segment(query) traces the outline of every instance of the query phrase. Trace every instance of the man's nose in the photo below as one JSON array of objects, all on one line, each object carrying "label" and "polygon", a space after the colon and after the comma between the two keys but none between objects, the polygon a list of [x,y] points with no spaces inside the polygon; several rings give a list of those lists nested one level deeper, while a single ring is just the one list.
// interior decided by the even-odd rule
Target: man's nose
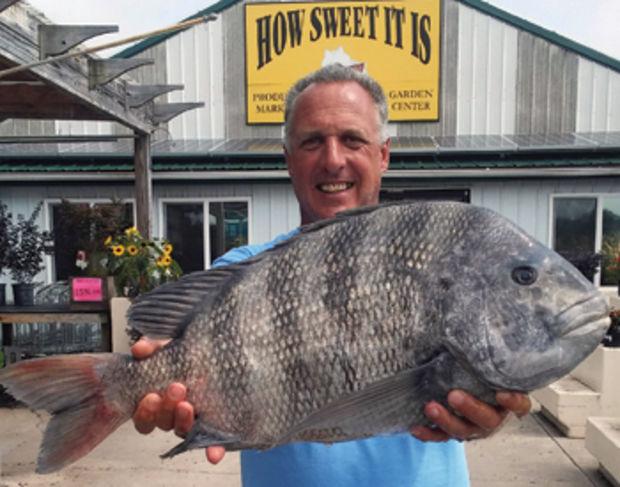
[{"label": "man's nose", "polygon": [[328,138],[325,145],[324,162],[325,169],[329,172],[337,172],[345,166],[346,160],[345,152],[339,141],[335,138]]}]

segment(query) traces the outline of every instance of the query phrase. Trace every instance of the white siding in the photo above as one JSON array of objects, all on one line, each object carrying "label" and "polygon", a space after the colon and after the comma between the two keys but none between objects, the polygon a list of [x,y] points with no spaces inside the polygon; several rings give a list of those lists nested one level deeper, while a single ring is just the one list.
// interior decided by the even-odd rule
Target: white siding
[{"label": "white siding", "polygon": [[177,139],[208,138],[224,138],[224,74],[222,21],[220,15],[217,20],[192,28],[170,38],[166,43],[167,79],[168,84],[185,84],[184,90],[173,92],[168,97],[168,102],[189,102],[200,101],[206,103],[204,108],[191,110],[173,119],[168,127],[173,138]]},{"label": "white siding", "polygon": [[[181,183],[155,183],[153,202],[153,235],[161,235],[160,200],[168,198],[195,200],[224,198],[228,199],[236,197],[249,200],[250,216],[250,243],[263,243],[298,226],[300,222],[298,206],[291,185],[285,182],[279,183],[254,183],[246,184],[198,183],[185,182]],[[22,214],[29,216],[39,201],[50,202],[62,199],[103,200],[118,198],[133,200],[133,185],[129,183],[116,184],[52,185],[25,185],[3,184],[0,188],[0,201],[6,203],[13,215]],[[50,216],[47,211],[47,205],[44,205],[39,221],[41,229],[49,229],[51,225]],[[50,282],[51,274],[43,271],[36,280]],[[10,282],[9,276],[0,276],[0,282]],[[48,266],[52,262],[48,258]]]},{"label": "white siding", "polygon": [[581,178],[514,180],[499,181],[491,180],[472,182],[471,189],[471,203],[490,208],[507,217],[544,244],[550,245],[549,217],[550,213],[550,197],[555,194],[620,194],[620,178],[614,177],[607,178]]},{"label": "white siding", "polygon": [[109,135],[115,133],[114,128],[115,122],[82,121],[61,120],[56,122],[56,133],[60,135]]},{"label": "white siding", "polygon": [[[158,207],[160,198],[182,198],[187,199],[214,198],[229,198],[234,197],[249,198],[251,202],[250,229],[251,243],[259,243],[267,241],[298,226],[300,221],[298,207],[291,185],[284,183],[218,184],[174,184],[156,185],[154,192],[155,209]],[[160,221],[154,221],[153,230],[155,235],[160,234]]]},{"label": "white siding", "polygon": [[578,83],[577,114],[577,131],[581,132],[600,131],[620,131],[620,73],[590,61],[579,58]]},{"label": "white siding", "polygon": [[[161,224],[158,211],[160,199],[203,199],[232,198],[237,197],[250,200],[251,216],[250,228],[251,243],[259,243],[267,241],[298,226],[300,221],[297,202],[290,184],[286,182],[276,183],[194,183],[185,181],[178,183],[155,183],[153,194],[153,235],[161,235]],[[4,184],[0,189],[0,201],[5,202],[13,213],[29,215],[39,201],[66,199],[103,199],[116,198],[133,200],[134,185],[126,182],[113,184],[100,184],[68,185],[58,184],[42,186],[38,185],[22,185]],[[43,228],[49,229],[50,222],[45,211],[40,220]]]},{"label": "white siding", "polygon": [[[543,243],[549,246],[549,205],[551,196],[555,194],[620,194],[620,177],[584,178],[501,180],[497,179],[475,180],[449,180],[435,181],[432,185],[419,180],[412,180],[411,188],[469,188],[471,192],[471,202],[494,210],[507,217]],[[159,207],[161,199],[195,199],[239,198],[248,200],[250,209],[250,243],[262,243],[299,225],[299,210],[291,185],[287,182],[273,183],[209,183],[184,181],[173,183],[156,183],[154,190],[153,221],[153,235],[160,235]],[[58,185],[3,185],[0,189],[0,200],[6,203],[14,214],[30,214],[40,200],[56,200],[61,198],[104,199],[115,197],[133,199],[133,186],[129,183],[118,184]],[[49,228],[49,216],[45,211],[40,220],[42,228]],[[49,279],[46,273],[42,273],[39,280]],[[0,282],[8,282],[6,276]]]},{"label": "white siding", "polygon": [[[291,186],[288,182],[276,183],[237,183],[233,184],[213,183],[192,183],[187,181],[180,183],[155,183],[153,194],[153,235],[161,233],[157,210],[161,198],[184,198],[188,199],[215,198],[249,198],[251,202],[252,243],[264,242],[299,225],[299,217],[298,206]],[[6,203],[14,214],[20,213],[29,215],[40,200],[57,200],[62,198],[87,199],[107,199],[112,198],[133,199],[134,186],[127,182],[120,184],[48,185],[44,186],[34,185],[3,185],[0,189],[0,200]],[[49,228],[48,218],[44,214],[41,221],[44,228]]]},{"label": "white siding", "polygon": [[457,101],[458,105],[457,118],[457,135],[479,134],[503,134],[514,133],[515,121],[518,33],[517,29],[459,3],[458,27],[459,35]]}]

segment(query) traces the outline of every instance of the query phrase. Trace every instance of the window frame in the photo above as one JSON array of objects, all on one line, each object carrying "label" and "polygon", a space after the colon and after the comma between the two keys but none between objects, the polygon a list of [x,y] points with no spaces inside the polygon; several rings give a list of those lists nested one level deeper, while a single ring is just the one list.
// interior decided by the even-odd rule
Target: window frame
[{"label": "window frame", "polygon": [[[553,245],[555,234],[554,217],[555,219],[554,208],[555,199],[567,198],[584,199],[596,199],[595,227],[594,244],[594,252],[600,253],[602,248],[603,232],[603,202],[605,198],[620,198],[620,194],[616,193],[586,193],[580,192],[578,193],[555,193],[550,195],[549,206],[549,219],[548,246],[553,249]],[[601,272],[600,268],[595,274],[593,284],[604,289],[614,289],[616,286],[610,285],[601,286]]]},{"label": "window frame", "polygon": [[209,228],[208,222],[209,206],[210,203],[235,202],[247,203],[248,215],[248,244],[253,243],[252,226],[253,215],[252,210],[252,198],[247,196],[226,196],[224,197],[167,197],[159,198],[157,202],[158,221],[159,222],[157,236],[161,239],[167,238],[165,230],[166,224],[164,213],[164,206],[169,203],[192,204],[202,204],[203,212],[203,258],[205,265],[205,270],[211,269],[210,254],[211,256]]},{"label": "window frame", "polygon": [[[67,198],[63,197],[59,198],[47,198],[43,199],[43,207],[42,211],[43,215],[44,228],[48,231],[52,231],[52,216],[53,214],[52,205],[57,204],[61,204],[63,200],[69,201],[71,203],[86,203],[90,206],[100,203],[109,203],[113,197],[103,197],[91,198],[87,197]],[[45,274],[46,284],[56,282],[54,278],[56,273],[54,255],[44,255]],[[117,198],[123,204],[132,203],[132,218],[135,226],[137,219],[135,198]]]}]

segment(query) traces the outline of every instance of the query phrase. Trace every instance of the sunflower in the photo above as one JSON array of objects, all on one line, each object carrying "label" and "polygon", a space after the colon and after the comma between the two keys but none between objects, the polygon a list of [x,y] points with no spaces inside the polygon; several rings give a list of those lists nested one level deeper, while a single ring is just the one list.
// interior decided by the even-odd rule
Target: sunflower
[{"label": "sunflower", "polygon": [[138,254],[138,248],[134,245],[130,245],[127,247],[127,251],[130,256],[134,256]]},{"label": "sunflower", "polygon": [[135,235],[139,235],[139,233],[136,227],[135,226],[131,226],[133,227],[130,227],[125,230],[125,234],[128,236]]},{"label": "sunflower", "polygon": [[112,236],[108,235],[104,241],[104,246],[109,246],[112,242]]},{"label": "sunflower", "polygon": [[123,255],[125,251],[125,247],[123,245],[119,244],[112,247],[112,251],[115,256],[121,256]]},{"label": "sunflower", "polygon": [[171,257],[168,255],[163,255],[159,258],[158,258],[156,262],[157,266],[162,267],[168,267],[171,265],[172,261]]},{"label": "sunflower", "polygon": [[172,253],[173,249],[173,248],[172,244],[168,243],[164,245],[163,250],[163,251],[165,255],[169,255]]}]

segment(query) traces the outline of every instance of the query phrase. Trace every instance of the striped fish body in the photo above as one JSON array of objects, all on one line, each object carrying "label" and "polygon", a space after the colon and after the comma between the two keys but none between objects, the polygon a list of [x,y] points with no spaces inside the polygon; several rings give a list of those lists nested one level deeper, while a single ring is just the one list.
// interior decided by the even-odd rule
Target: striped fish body
[{"label": "striped fish body", "polygon": [[[99,392],[93,396],[91,387],[77,388],[67,401],[95,401],[112,405],[115,426],[128,418],[145,392],[164,389],[171,381],[185,382],[199,419],[185,441],[164,456],[172,456],[188,449],[219,444],[229,449],[262,448],[299,440],[332,442],[405,431],[414,425],[427,424],[422,409],[429,400],[444,402],[449,389],[461,388],[492,404],[496,389],[528,391],[557,379],[579,363],[600,341],[608,323],[608,306],[597,290],[566,261],[490,210],[456,203],[408,203],[360,209],[301,229],[299,234],[271,250],[239,264],[189,275],[139,298],[129,311],[130,325],[150,337],[174,339],[153,357],[140,362],[112,356],[82,369],[89,370]],[[44,377],[31,373],[29,382],[18,367],[0,375],[0,380],[13,392],[32,399],[31,383]],[[44,448],[39,469],[49,472],[75,459],[46,459]],[[48,392],[30,402],[35,407],[45,407],[55,383],[46,376]],[[63,443],[59,426],[50,442]],[[63,413],[69,406],[62,401],[53,408]],[[50,423],[63,421],[60,413]]]}]

